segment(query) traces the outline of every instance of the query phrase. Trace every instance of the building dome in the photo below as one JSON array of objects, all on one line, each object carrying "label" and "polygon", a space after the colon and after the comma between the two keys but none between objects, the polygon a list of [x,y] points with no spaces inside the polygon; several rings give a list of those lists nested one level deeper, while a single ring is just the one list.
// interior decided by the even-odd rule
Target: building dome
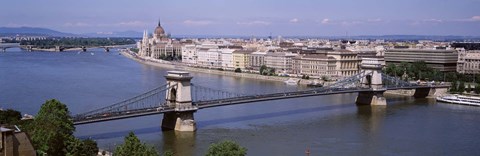
[{"label": "building dome", "polygon": [[159,20],[158,25],[155,29],[154,34],[157,38],[161,38],[165,36],[165,32],[160,23],[160,22]]}]

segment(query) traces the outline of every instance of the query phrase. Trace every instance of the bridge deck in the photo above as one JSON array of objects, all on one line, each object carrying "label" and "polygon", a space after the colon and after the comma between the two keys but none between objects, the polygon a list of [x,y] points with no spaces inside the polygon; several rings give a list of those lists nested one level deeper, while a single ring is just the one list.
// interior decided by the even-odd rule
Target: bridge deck
[{"label": "bridge deck", "polygon": [[[280,93],[267,94],[236,97],[204,101],[197,101],[192,103],[196,108],[200,109],[223,106],[250,103],[265,101],[277,100],[294,98],[298,98],[312,96],[319,96],[337,94],[353,93],[357,92],[370,91],[381,91],[392,90],[407,89],[430,88],[447,88],[450,86],[444,85],[438,85],[434,86],[401,86],[385,88],[383,89],[373,90],[369,88],[330,88],[328,89],[324,88],[320,88],[313,90],[300,91]],[[180,111],[173,108],[164,106],[165,107],[154,107],[142,109],[123,111],[119,111],[111,113],[98,114],[90,116],[74,117],[74,123],[76,125],[85,124],[98,122],[116,120],[144,116],[160,114],[168,112]]]}]

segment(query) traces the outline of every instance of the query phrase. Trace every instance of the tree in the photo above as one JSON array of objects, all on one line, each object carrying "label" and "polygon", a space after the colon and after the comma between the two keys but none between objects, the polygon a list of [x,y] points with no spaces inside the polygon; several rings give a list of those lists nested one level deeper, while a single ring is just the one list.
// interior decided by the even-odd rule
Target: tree
[{"label": "tree", "polygon": [[328,81],[329,79],[329,77],[325,75],[321,76],[321,79],[324,81]]},{"label": "tree", "polygon": [[243,72],[242,71],[240,68],[236,68],[234,71],[234,72],[239,73]]},{"label": "tree", "polygon": [[33,122],[33,128],[31,131],[31,136],[33,144],[38,153],[43,154],[47,154],[53,156],[62,156],[66,155],[67,142],[73,135],[75,128],[68,109],[66,105],[57,100],[53,99],[51,100],[47,100],[41,107],[36,117]]},{"label": "tree", "polygon": [[247,149],[243,147],[232,141],[223,141],[223,142],[215,144],[215,143],[211,145],[210,146],[207,152],[206,156],[245,156],[247,151]]},{"label": "tree", "polygon": [[133,132],[130,132],[125,138],[124,140],[124,144],[117,146],[115,150],[113,155],[118,156],[159,156],[159,155],[156,150],[152,147],[148,146],[144,143],[140,143],[142,142],[137,138]]},{"label": "tree", "polygon": [[97,144],[94,140],[88,139],[85,140],[81,140],[77,138],[71,137],[72,138],[68,141],[67,152],[67,156],[96,156],[98,153],[98,149]]},{"label": "tree", "polygon": [[5,124],[14,125],[18,123],[22,117],[20,112],[15,110],[9,109],[5,110],[0,110],[0,124]]},{"label": "tree", "polygon": [[452,72],[450,72],[446,74],[445,77],[446,80],[444,81],[451,82],[456,81],[457,80],[457,76],[456,73]]},{"label": "tree", "polygon": [[398,76],[396,75],[400,73],[397,73],[398,69],[397,71],[397,66],[394,64],[388,64],[385,69],[385,73],[391,76]]},{"label": "tree", "polygon": [[472,87],[471,84],[468,84],[466,90],[467,93],[470,93],[472,91]]},{"label": "tree", "polygon": [[453,81],[450,88],[450,92],[454,92],[452,93],[457,92],[457,82],[455,81]]},{"label": "tree", "polygon": [[463,93],[465,90],[465,82],[461,81],[460,81],[459,85],[458,90],[459,93]]},{"label": "tree", "polygon": [[477,83],[475,86],[474,91],[476,94],[480,94],[480,83]]},{"label": "tree", "polygon": [[262,75],[267,75],[268,74],[267,71],[268,67],[266,65],[262,65],[259,70],[259,73]]},{"label": "tree", "polygon": [[174,156],[174,153],[171,151],[168,150],[164,152],[163,155],[164,156]]}]

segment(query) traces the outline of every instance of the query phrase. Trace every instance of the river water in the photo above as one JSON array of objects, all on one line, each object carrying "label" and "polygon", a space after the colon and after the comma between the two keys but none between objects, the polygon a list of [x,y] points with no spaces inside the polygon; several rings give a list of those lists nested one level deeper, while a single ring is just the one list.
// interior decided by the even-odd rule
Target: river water
[{"label": "river water", "polygon": [[[198,129],[195,133],[162,132],[160,128],[162,115],[157,115],[76,126],[75,135],[82,138],[91,138],[97,141],[101,149],[113,150],[115,146],[122,143],[125,135],[132,131],[144,142],[153,146],[160,152],[167,150],[173,151],[178,155],[205,155],[209,144],[224,140],[232,140],[247,148],[249,155],[304,155],[307,148],[312,155],[478,155],[480,151],[480,107],[475,107],[438,103],[430,99],[416,99],[408,97],[387,96],[388,107],[355,106],[354,101],[357,94],[343,94],[282,100],[212,108],[201,110],[194,114]],[[115,51],[107,53],[98,48],[85,53],[71,52],[54,53],[50,52],[26,52],[19,49],[8,49],[6,53],[0,53],[0,107],[16,109],[23,113],[36,114],[44,100],[55,98],[68,105],[72,114],[80,113],[111,104],[147,91],[165,83],[164,76],[168,70],[141,64],[126,58]],[[191,73],[194,77],[193,82],[200,85],[239,93],[251,93],[276,92],[300,89],[293,86],[288,86],[280,82],[273,82],[198,73]]]}]

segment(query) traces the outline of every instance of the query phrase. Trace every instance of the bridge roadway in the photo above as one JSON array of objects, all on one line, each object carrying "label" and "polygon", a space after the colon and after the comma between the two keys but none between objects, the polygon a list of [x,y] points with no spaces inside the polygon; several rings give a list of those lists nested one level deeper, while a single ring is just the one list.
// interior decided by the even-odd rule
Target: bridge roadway
[{"label": "bridge roadway", "polygon": [[0,49],[4,51],[8,48],[11,48],[20,47],[20,43],[0,43]]},{"label": "bridge roadway", "polygon": [[204,101],[198,101],[192,102],[194,107],[186,108],[178,108],[168,107],[165,102],[159,107],[155,107],[140,109],[124,111],[118,111],[114,113],[110,113],[98,114],[90,116],[84,117],[74,117],[74,125],[78,125],[98,122],[116,120],[144,116],[152,115],[161,114],[168,112],[181,111],[195,111],[199,109],[231,105],[250,103],[265,101],[277,100],[294,98],[298,98],[312,96],[319,96],[337,94],[353,93],[357,92],[370,91],[381,91],[392,90],[409,89],[432,88],[448,88],[448,85],[436,85],[434,86],[403,86],[389,87],[375,90],[368,88],[325,88],[323,87],[321,88],[303,91],[298,91],[277,93],[256,95],[252,95],[237,97],[220,99]]}]

